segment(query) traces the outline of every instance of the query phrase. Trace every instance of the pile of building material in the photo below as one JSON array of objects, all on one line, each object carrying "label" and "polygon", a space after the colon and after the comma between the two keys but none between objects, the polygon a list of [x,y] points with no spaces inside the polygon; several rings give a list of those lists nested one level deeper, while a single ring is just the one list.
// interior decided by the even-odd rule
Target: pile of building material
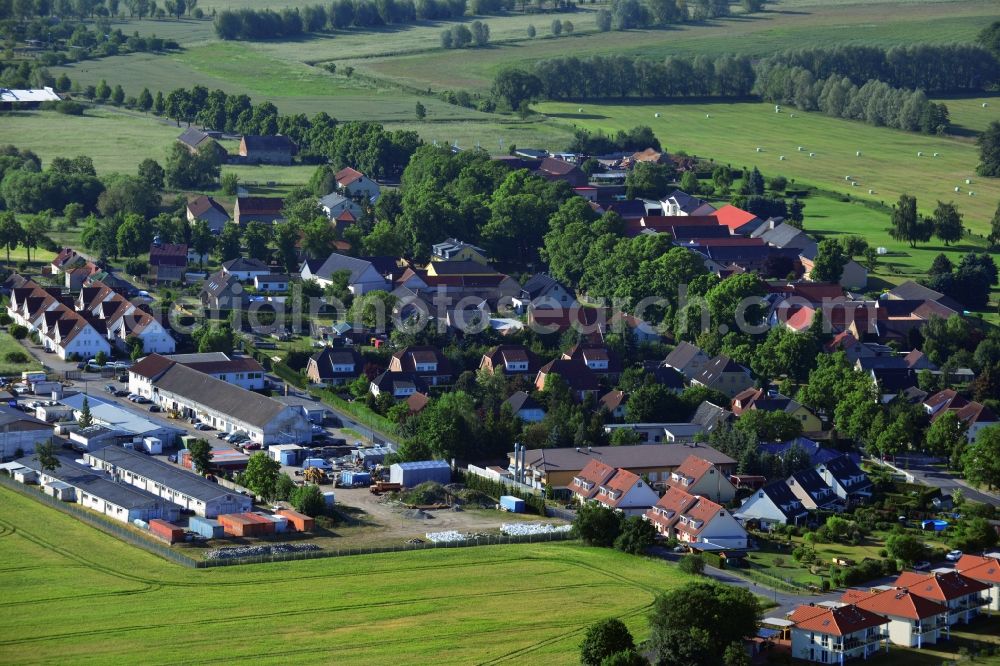
[{"label": "pile of building material", "polygon": [[230,547],[226,547],[206,552],[205,558],[209,560],[232,559],[237,559],[287,553],[322,550],[319,546],[312,544],[306,544],[296,545],[284,543],[280,544]]},{"label": "pile of building material", "polygon": [[501,532],[506,535],[521,536],[563,532],[567,532],[572,529],[572,525],[556,525],[541,523],[515,523],[511,524],[501,524]]},{"label": "pile of building material", "polygon": [[447,543],[464,541],[469,540],[467,536],[455,530],[451,530],[447,531],[426,533],[427,540],[437,543]]}]

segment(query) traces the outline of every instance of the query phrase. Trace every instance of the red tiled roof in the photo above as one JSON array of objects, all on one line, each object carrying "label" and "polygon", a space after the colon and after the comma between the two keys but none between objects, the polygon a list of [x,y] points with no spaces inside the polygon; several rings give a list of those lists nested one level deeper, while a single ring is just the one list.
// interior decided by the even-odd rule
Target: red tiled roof
[{"label": "red tiled roof", "polygon": [[336,182],[341,186],[346,186],[358,180],[363,177],[362,173],[350,167],[346,167],[336,173],[334,177]]},{"label": "red tiled roof", "polygon": [[963,555],[956,565],[956,569],[965,576],[981,582],[989,582],[995,584],[1000,584],[1000,560],[990,557],[983,557],[971,555]]},{"label": "red tiled roof", "polygon": [[720,224],[726,226],[730,229],[731,233],[735,233],[737,229],[756,219],[755,215],[731,205],[727,204],[716,211],[714,215],[719,221]]},{"label": "red tiled roof", "polygon": [[652,522],[666,529],[673,528],[679,521],[681,515],[697,502],[699,498],[675,487],[670,487],[653,508],[646,510],[645,517]]},{"label": "red tiled roof", "polygon": [[866,629],[889,623],[888,619],[876,614],[853,605],[849,605],[838,608],[831,608],[820,606],[803,605],[798,607],[790,614],[789,619],[794,622],[797,628],[818,633],[836,636],[843,636]]},{"label": "red tiled roof", "polygon": [[[597,460],[591,460],[587,464],[573,480],[568,488],[571,492],[587,499],[591,499],[598,493],[600,486],[615,475],[616,469]],[[586,486],[580,482],[586,482]]]},{"label": "red tiled roof", "polygon": [[714,467],[713,463],[695,455],[689,455],[674,472],[680,476],[690,479],[689,485],[693,485]]},{"label": "red tiled roof", "polygon": [[905,618],[913,620],[919,620],[948,612],[946,605],[918,595],[905,588],[895,588],[878,592],[868,592],[860,590],[849,590],[841,597],[841,601],[854,604],[861,608],[881,615]]},{"label": "red tiled roof", "polygon": [[642,483],[641,478],[634,473],[624,469],[616,469],[612,477],[600,486],[602,491],[596,498],[599,502],[615,509],[625,498],[630,490],[638,484]]},{"label": "red tiled roof", "polygon": [[902,572],[894,583],[894,587],[905,587],[919,595],[935,601],[948,601],[974,593],[989,589],[989,586],[957,572],[941,574],[935,573],[931,574],[912,572]]}]

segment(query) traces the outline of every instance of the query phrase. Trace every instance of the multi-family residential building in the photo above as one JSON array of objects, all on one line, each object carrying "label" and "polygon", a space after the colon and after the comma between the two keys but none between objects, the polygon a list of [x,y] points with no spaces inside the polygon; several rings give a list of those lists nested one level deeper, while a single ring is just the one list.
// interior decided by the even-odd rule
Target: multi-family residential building
[{"label": "multi-family residential building", "polygon": [[972,578],[957,571],[946,573],[933,572],[927,573],[909,571],[901,573],[893,584],[894,587],[905,588],[920,596],[945,605],[948,610],[947,622],[949,626],[960,624],[966,624],[986,610],[991,602],[989,595],[991,585]]},{"label": "multi-family residential building", "polygon": [[922,648],[924,644],[934,644],[949,636],[948,619],[948,608],[943,604],[921,596],[906,588],[890,587],[867,590],[849,590],[842,595],[841,601],[854,604],[860,608],[880,615],[888,619],[888,638],[893,644],[908,647]]},{"label": "multi-family residential building", "polygon": [[837,607],[822,605],[804,605],[797,607],[788,617],[794,623],[791,629],[791,648],[793,658],[820,663],[839,664],[852,659],[867,659],[883,648],[888,652],[888,632],[886,628],[890,619],[852,604],[847,604]]},{"label": "multi-family residential building", "polygon": [[993,611],[1000,611],[1000,552],[993,552],[983,556],[969,555],[964,555],[960,558],[955,567],[957,571],[968,578],[990,586],[988,595],[990,600],[988,608]]},{"label": "multi-family residential building", "polygon": [[575,477],[569,488],[579,502],[593,501],[629,516],[640,516],[658,500],[658,494],[639,476],[627,470],[611,467],[594,459]]},{"label": "multi-family residential building", "polygon": [[670,487],[654,506],[645,512],[644,518],[653,524],[659,534],[667,538],[674,538],[684,544],[707,544],[713,548],[745,549],[748,544],[747,532],[739,522],[722,506],[706,498],[688,493],[677,487]]},{"label": "multi-family residential building", "polygon": [[668,482],[671,487],[676,487],[690,494],[702,496],[722,504],[727,504],[735,498],[736,490],[727,475],[723,474],[713,463],[696,455],[689,455],[679,467],[672,472]]}]

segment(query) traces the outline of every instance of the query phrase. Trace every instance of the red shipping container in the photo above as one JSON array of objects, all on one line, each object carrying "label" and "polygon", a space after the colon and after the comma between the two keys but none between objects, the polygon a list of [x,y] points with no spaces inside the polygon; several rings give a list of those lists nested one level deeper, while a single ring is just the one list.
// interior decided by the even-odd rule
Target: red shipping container
[{"label": "red shipping container", "polygon": [[166,540],[172,544],[184,540],[184,530],[179,527],[161,519],[153,519],[149,521],[150,532],[157,536]]},{"label": "red shipping container", "polygon": [[296,531],[305,532],[313,531],[315,522],[313,518],[306,515],[290,509],[279,509],[276,514],[286,517]]},{"label": "red shipping container", "polygon": [[238,514],[229,514],[217,516],[227,535],[240,537],[254,537],[267,535],[275,533],[275,526],[274,522],[263,517],[250,513],[242,513]]}]

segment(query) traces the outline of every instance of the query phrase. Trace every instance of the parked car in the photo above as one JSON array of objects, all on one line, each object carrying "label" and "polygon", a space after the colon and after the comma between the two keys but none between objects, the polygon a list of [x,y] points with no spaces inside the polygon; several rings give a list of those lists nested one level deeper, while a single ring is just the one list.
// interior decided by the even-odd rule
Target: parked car
[{"label": "parked car", "polygon": [[158,405],[154,404],[149,407],[149,411],[155,413],[162,412],[162,408]]},{"label": "parked car", "polygon": [[216,434],[216,438],[223,439],[227,441],[228,441],[229,434],[223,431],[221,431]]},{"label": "parked car", "polygon": [[196,430],[203,431],[212,430],[212,427],[206,424],[202,423],[198,423],[195,427]]},{"label": "parked car", "polygon": [[964,553],[960,550],[952,550],[946,555],[946,559],[951,562],[956,562],[960,560]]},{"label": "parked car", "polygon": [[124,389],[119,389],[114,392],[114,396],[117,397],[125,397],[129,395],[129,394],[128,390]]},{"label": "parked car", "polygon": [[177,461],[177,455],[175,454],[171,454],[169,455],[168,456],[168,461],[174,463],[178,462]]},{"label": "parked car", "polygon": [[912,566],[915,571],[925,571],[930,569],[931,564],[927,561],[919,561]]},{"label": "parked car", "polygon": [[104,387],[107,392],[114,394],[117,390],[116,386],[112,384],[109,384]]},{"label": "parked car", "polygon": [[242,446],[246,450],[259,450],[262,446],[258,443],[254,442],[250,442]]},{"label": "parked car", "polygon": [[325,421],[329,426],[339,428],[343,427],[343,421],[338,417],[334,415],[328,415]]}]

